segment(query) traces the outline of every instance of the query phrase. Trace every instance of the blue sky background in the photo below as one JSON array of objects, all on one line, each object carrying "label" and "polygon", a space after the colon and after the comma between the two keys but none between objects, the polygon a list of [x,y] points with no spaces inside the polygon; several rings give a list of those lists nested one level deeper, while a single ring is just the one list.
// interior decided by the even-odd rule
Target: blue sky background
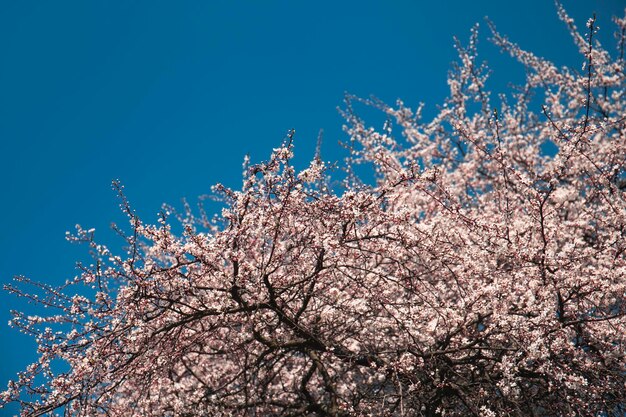
[{"label": "blue sky background", "polygon": [[[85,250],[65,242],[63,234],[77,223],[97,229],[96,235],[106,242],[121,243],[112,238],[108,224],[121,219],[110,181],[119,178],[126,187],[127,196],[142,218],[153,221],[163,202],[178,205],[184,196],[192,202],[217,182],[238,187],[243,156],[248,152],[254,161],[261,161],[281,142],[289,128],[296,128],[296,160],[301,166],[313,155],[318,129],[325,129],[324,158],[339,159],[342,120],[336,109],[346,92],[365,97],[371,94],[391,103],[398,97],[413,106],[424,100],[431,114],[447,93],[446,77],[450,62],[455,59],[452,36],[466,40],[472,25],[488,15],[500,30],[522,46],[560,64],[579,67],[582,63],[550,0],[498,1],[314,1],[80,1],[0,2],[0,174],[2,190],[0,209],[0,284],[19,274],[54,284],[75,275],[74,261],[84,258]],[[36,357],[33,342],[7,326],[10,308],[29,308],[4,292],[0,296],[0,386]],[[596,10],[602,39],[613,44],[611,15],[624,13],[625,0],[563,1],[580,27]],[[480,50],[495,70],[491,86],[501,92],[509,80],[519,81],[521,69],[486,40],[487,29],[483,23]]]}]

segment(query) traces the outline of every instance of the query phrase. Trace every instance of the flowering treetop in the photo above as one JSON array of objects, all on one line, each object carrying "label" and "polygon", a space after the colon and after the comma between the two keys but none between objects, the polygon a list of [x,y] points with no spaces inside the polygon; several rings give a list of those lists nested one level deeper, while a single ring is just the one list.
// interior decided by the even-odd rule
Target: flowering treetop
[{"label": "flowering treetop", "polygon": [[[351,152],[345,189],[338,193],[325,185],[326,165],[318,158],[298,174],[291,164],[292,136],[261,165],[246,165],[241,191],[216,186],[228,205],[214,221],[189,209],[175,216],[164,213],[156,226],[141,222],[119,191],[131,226],[126,253],[118,256],[93,240],[93,231],[79,228],[70,239],[89,245],[95,262],[61,289],[18,279],[36,286],[38,294],[29,294],[18,284],[8,289],[49,306],[55,314],[45,317],[15,313],[13,324],[37,338],[40,359],[19,375],[0,396],[1,403],[20,402],[23,416],[55,415],[92,416],[389,415],[618,415],[626,405],[626,104],[624,52],[626,19],[616,19],[618,42],[617,57],[597,42],[595,17],[589,20],[583,36],[562,8],[558,9],[585,61],[582,71],[559,67],[518,47],[491,27],[494,42],[525,66],[526,83],[495,105],[486,87],[487,67],[477,62],[477,27],[473,30],[468,47],[457,44],[460,59],[449,75],[450,96],[430,123],[400,102],[392,107],[374,100],[360,100],[379,109],[394,122],[381,133],[367,126],[353,111],[354,98],[348,96],[345,109]],[[376,183],[367,186],[356,179],[352,168],[361,162],[374,167]],[[173,234],[171,217],[178,217],[185,231]],[[548,156],[541,149],[549,141],[559,150]],[[82,283],[95,291],[70,291]]]}]

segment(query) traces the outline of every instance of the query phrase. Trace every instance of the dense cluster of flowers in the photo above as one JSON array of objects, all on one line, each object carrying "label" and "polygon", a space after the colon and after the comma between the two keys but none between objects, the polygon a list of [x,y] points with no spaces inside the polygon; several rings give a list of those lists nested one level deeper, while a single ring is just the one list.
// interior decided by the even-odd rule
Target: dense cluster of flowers
[{"label": "dense cluster of flowers", "polygon": [[[345,112],[351,147],[346,185],[340,192],[326,184],[326,166],[318,157],[300,174],[292,167],[292,138],[273,152],[267,163],[246,166],[241,191],[215,187],[228,204],[216,221],[188,210],[176,216],[165,214],[157,225],[144,224],[122,199],[132,227],[125,256],[117,256],[93,240],[93,231],[79,228],[72,239],[88,243],[96,261],[62,290],[41,284],[38,300],[57,312],[51,317],[31,317],[16,312],[13,323],[37,337],[40,358],[0,395],[3,403],[20,401],[24,417],[58,413],[73,416],[374,416],[617,415],[626,408],[626,108],[624,50],[626,19],[617,19],[619,55],[615,58],[595,40],[595,19],[587,23],[587,35],[581,35],[563,9],[559,10],[586,62],[582,72],[558,67],[518,47],[492,28],[494,42],[523,64],[527,72],[526,84],[501,100],[497,111],[485,86],[488,70],[476,60],[477,29],[473,31],[468,47],[458,46],[460,61],[449,74],[450,96],[430,123],[398,101],[395,107],[365,99],[393,121],[382,133],[368,127],[352,110],[353,98],[347,98]],[[375,184],[360,183],[351,169],[362,162],[374,167]],[[96,290],[67,296],[69,287],[84,284]],[[182,222],[184,232],[174,234],[170,220],[175,217]],[[557,150],[551,156],[542,151],[548,142]],[[55,371],[59,360],[66,364],[64,371]],[[11,291],[27,295],[18,285]]]}]

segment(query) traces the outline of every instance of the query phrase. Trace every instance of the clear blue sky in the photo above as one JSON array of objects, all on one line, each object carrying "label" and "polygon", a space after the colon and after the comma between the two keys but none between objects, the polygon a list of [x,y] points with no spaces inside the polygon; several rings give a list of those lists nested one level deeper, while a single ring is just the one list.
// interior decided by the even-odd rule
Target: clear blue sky
[{"label": "clear blue sky", "polygon": [[[110,189],[111,179],[122,179],[131,202],[142,217],[152,221],[164,202],[177,205],[184,196],[192,202],[218,181],[237,187],[244,155],[250,153],[254,162],[266,158],[291,127],[296,129],[296,152],[301,164],[312,156],[318,129],[325,129],[324,155],[331,160],[339,156],[337,141],[345,139],[337,109],[345,91],[362,96],[375,95],[389,102],[401,98],[413,106],[423,100],[431,110],[446,96],[446,73],[454,56],[452,36],[466,40],[471,26],[488,14],[500,30],[522,46],[559,63],[578,67],[581,63],[563,25],[558,20],[551,0],[499,1],[307,1],[78,1],[0,1],[0,176],[3,190],[0,208],[0,284],[19,274],[47,282],[60,282],[75,274],[74,262],[86,252],[65,242],[63,233],[77,223],[97,229],[97,236],[110,242],[109,222],[120,220],[118,203]],[[34,344],[7,326],[8,310],[24,304],[3,293],[0,297],[0,385],[34,358]],[[612,43],[610,16],[623,13],[626,0],[563,0],[566,7],[581,27],[593,11],[597,11],[602,38]],[[519,76],[520,70],[508,57],[499,54],[483,35],[479,46],[495,70],[493,86],[497,89]]]}]

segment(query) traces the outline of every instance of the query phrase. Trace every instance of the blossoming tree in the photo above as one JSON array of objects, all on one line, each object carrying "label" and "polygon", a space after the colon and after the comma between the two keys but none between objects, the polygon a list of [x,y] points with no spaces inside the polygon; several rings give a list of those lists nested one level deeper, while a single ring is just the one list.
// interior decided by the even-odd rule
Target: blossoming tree
[{"label": "blossoming tree", "polygon": [[[394,107],[367,100],[393,121],[382,133],[370,128],[353,111],[350,97],[344,110],[351,147],[346,184],[339,192],[326,185],[326,165],[318,158],[298,174],[291,165],[292,137],[263,164],[247,166],[240,191],[217,186],[227,206],[213,221],[190,210],[174,216],[164,213],[157,226],[143,223],[120,195],[133,232],[125,235],[128,251],[120,257],[94,241],[92,231],[80,229],[70,239],[89,245],[95,262],[61,289],[21,279],[8,289],[47,305],[55,314],[44,317],[15,313],[13,324],[36,337],[40,359],[19,375],[0,396],[1,403],[20,402],[23,416],[249,416],[620,415],[626,406],[626,102],[624,54],[626,19],[617,19],[618,54],[608,53],[596,40],[595,18],[587,23],[587,35],[581,35],[563,9],[558,10],[586,62],[582,72],[557,66],[521,49],[492,28],[494,42],[524,65],[528,77],[521,89],[499,99],[497,111],[485,86],[487,71],[477,60],[475,29],[467,47],[458,45],[460,61],[449,74],[450,96],[432,121],[426,122],[399,101]],[[375,184],[360,183],[351,169],[360,162],[374,167]],[[546,155],[541,146],[553,143],[557,154]],[[182,223],[183,233],[173,233],[171,220]],[[39,292],[31,295],[21,284],[34,284]]]}]

